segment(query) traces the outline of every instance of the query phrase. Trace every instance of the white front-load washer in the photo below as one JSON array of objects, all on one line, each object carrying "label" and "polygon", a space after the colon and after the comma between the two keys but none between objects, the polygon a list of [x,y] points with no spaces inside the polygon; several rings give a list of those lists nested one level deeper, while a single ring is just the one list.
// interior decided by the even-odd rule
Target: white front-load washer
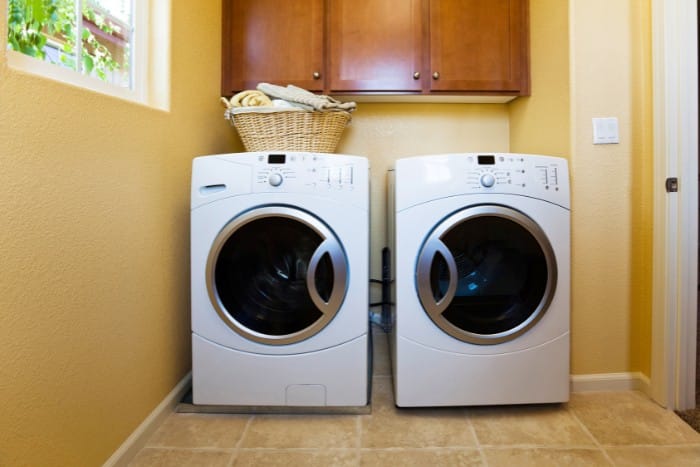
[{"label": "white front-load washer", "polygon": [[504,153],[480,154],[469,153],[413,157],[397,160],[393,171],[389,171],[389,240],[392,257],[392,316],[391,347],[396,405],[401,406],[458,406],[564,402],[569,399],[570,227],[570,202],[567,160],[558,157]]},{"label": "white front-load washer", "polygon": [[364,406],[368,405],[369,337],[368,333],[369,193],[369,167],[366,157],[295,152],[254,153],[203,156],[193,159],[191,202],[191,273],[193,404],[198,405],[276,407],[303,406]]}]

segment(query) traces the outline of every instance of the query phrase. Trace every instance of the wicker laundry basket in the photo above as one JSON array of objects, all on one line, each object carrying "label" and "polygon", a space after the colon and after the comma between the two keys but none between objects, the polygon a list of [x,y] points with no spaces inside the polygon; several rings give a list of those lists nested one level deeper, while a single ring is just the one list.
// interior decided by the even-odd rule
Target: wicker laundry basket
[{"label": "wicker laundry basket", "polygon": [[296,151],[330,153],[334,152],[344,130],[351,118],[350,113],[343,111],[317,111],[270,109],[257,108],[254,110],[248,107],[248,110],[236,109],[231,113],[231,122],[238,132],[246,151]]}]

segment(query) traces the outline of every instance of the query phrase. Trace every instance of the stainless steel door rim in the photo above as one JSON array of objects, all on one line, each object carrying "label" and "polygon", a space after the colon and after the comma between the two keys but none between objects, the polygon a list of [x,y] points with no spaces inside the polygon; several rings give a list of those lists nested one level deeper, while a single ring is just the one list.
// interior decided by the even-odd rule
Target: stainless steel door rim
[{"label": "stainless steel door rim", "polygon": [[[477,344],[496,344],[511,340],[524,333],[535,325],[547,311],[556,290],[557,276],[557,268],[555,256],[549,240],[538,224],[529,217],[514,209],[505,206],[484,204],[466,208],[447,217],[432,230],[423,244],[416,263],[416,289],[422,306],[429,317],[438,327],[453,337],[465,342]],[[505,331],[492,334],[476,333],[456,326],[443,316],[455,297],[458,278],[456,261],[452,253],[443,240],[446,234],[458,225],[482,217],[498,217],[514,223],[521,227],[535,239],[546,262],[547,274],[544,292],[536,307],[523,322]],[[431,268],[438,254],[446,263],[449,276],[447,291],[440,297],[435,296],[431,282]]]},{"label": "stainless steel door rim", "polygon": [[[330,323],[340,309],[347,290],[347,273],[348,263],[341,244],[329,228],[321,221],[307,212],[291,207],[279,205],[255,208],[235,218],[227,224],[216,237],[208,256],[206,268],[206,283],[210,300],[220,318],[234,331],[244,337],[263,344],[282,345],[296,343],[314,335]],[[249,328],[235,320],[222,302],[216,287],[216,267],[222,248],[230,237],[245,225],[266,218],[284,218],[293,220],[314,231],[322,240],[309,260],[305,282],[310,298],[321,314],[320,318],[300,331],[282,335],[274,335],[262,333]],[[319,263],[326,254],[331,262],[333,274],[333,286],[329,298],[325,300],[316,288],[315,277]]]}]

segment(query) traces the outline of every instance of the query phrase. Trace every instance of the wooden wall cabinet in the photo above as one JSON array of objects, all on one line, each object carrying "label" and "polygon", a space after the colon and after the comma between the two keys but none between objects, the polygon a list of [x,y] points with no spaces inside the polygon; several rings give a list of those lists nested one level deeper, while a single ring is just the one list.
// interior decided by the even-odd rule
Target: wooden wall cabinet
[{"label": "wooden wall cabinet", "polygon": [[530,93],[528,0],[223,0],[223,46],[222,95],[230,95],[238,90],[254,88],[259,82],[290,84],[329,94],[484,95],[526,96]]},{"label": "wooden wall cabinet", "polygon": [[329,88],[330,92],[376,91],[399,92],[420,92],[423,88],[421,77],[423,58],[423,41],[422,0],[328,0]]},{"label": "wooden wall cabinet", "polygon": [[519,95],[529,94],[529,37],[528,0],[429,0],[429,59],[429,91],[444,91],[498,93],[507,93]]},{"label": "wooden wall cabinet", "polygon": [[293,84],[312,91],[324,92],[325,52],[324,46],[325,0],[222,0],[222,95],[228,96],[245,89],[255,89],[258,83]]}]

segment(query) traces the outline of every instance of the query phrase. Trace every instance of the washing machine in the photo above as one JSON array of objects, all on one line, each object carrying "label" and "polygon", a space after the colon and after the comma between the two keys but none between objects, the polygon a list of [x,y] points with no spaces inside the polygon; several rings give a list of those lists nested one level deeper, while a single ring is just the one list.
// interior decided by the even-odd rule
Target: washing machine
[{"label": "washing machine", "polygon": [[294,152],[258,152],[196,157],[193,162],[191,198],[191,298],[193,398],[194,405],[273,407],[359,407],[368,405],[369,340],[368,327],[369,202],[368,159],[359,156]]},{"label": "washing machine", "polygon": [[468,153],[413,157],[397,160],[388,178],[388,234],[392,259],[392,327],[390,340],[396,405],[403,407],[492,405],[565,402],[569,399],[570,247],[570,202],[567,160],[556,157],[507,153],[475,154]]}]

